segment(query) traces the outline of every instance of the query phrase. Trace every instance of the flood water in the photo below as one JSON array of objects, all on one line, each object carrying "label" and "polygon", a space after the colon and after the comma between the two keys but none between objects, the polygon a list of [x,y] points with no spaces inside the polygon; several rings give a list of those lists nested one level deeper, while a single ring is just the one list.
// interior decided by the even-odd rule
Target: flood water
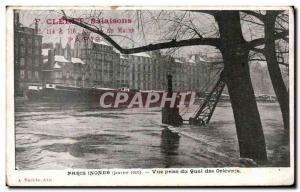
[{"label": "flood water", "polygon": [[[94,169],[109,168],[155,168],[178,167],[217,167],[240,166],[237,140],[233,116],[230,103],[219,103],[208,127],[201,127],[186,125],[169,131],[161,126],[161,113],[159,108],[142,109],[106,110],[90,107],[83,104],[76,104],[29,102],[22,99],[17,99],[15,105],[16,147],[16,168],[24,170],[29,169],[57,169],[80,168]],[[268,162],[261,166],[289,166],[289,147],[287,135],[284,131],[278,103],[258,103],[267,145]],[[184,117],[188,119],[190,114],[186,113]]]}]

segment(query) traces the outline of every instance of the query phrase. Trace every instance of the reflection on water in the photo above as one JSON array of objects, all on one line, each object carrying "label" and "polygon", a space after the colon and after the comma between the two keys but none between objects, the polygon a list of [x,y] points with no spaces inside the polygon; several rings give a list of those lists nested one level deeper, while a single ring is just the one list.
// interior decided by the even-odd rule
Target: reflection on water
[{"label": "reflection on water", "polygon": [[[106,110],[84,104],[27,102],[23,100],[16,100],[15,111],[16,141],[16,168],[25,170],[30,169],[58,169],[81,168],[91,169],[112,168],[154,168],[177,167],[217,167],[236,166],[239,158],[237,141],[232,111],[229,103],[219,103],[209,126],[204,128],[187,125],[177,128],[180,134],[161,127],[161,112],[159,108],[141,109]],[[260,104],[259,108],[265,133],[269,162],[268,166],[288,166],[289,154],[289,144],[283,128],[278,104]]]},{"label": "reflection on water", "polygon": [[174,160],[175,162],[176,157],[178,154],[179,141],[180,137],[178,133],[173,132],[167,128],[164,128],[161,133],[161,153],[163,154],[164,158],[165,168],[168,168],[173,165]]}]

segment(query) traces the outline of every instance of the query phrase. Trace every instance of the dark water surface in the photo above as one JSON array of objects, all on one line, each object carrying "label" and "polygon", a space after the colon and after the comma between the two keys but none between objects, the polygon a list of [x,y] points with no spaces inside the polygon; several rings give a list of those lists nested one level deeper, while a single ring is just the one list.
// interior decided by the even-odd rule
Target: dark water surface
[{"label": "dark water surface", "polygon": [[[161,127],[161,114],[159,108],[143,109],[109,110],[98,109],[81,104],[68,104],[64,103],[56,104],[32,102],[32,103],[19,99],[16,103],[15,121],[16,129],[16,165],[18,169],[56,169],[79,168],[154,168],[177,167],[216,167],[239,166],[239,155],[235,127],[230,103],[219,103],[208,127],[198,127],[186,125],[176,129],[180,134],[169,131]],[[263,166],[288,166],[289,158],[289,149],[287,136],[284,131],[278,103],[259,103],[259,108],[266,138],[269,163]],[[186,113],[185,118],[192,114]]]}]

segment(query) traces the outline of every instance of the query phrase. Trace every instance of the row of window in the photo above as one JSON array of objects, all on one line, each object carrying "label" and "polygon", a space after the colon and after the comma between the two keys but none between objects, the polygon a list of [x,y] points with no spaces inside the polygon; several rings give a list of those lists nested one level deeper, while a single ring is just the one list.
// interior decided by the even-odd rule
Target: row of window
[{"label": "row of window", "polygon": [[108,70],[112,70],[112,64],[110,63],[103,63],[101,64],[96,64],[92,65],[92,68],[95,69],[102,70],[100,69]]},{"label": "row of window", "polygon": [[20,39],[20,43],[24,45],[25,45],[25,44],[30,46],[30,44],[31,46],[33,42],[36,47],[37,47],[41,45],[41,41],[39,39],[35,39],[33,40],[35,41],[31,41],[34,39],[30,38],[26,37],[25,39],[25,37],[21,37]]},{"label": "row of window", "polygon": [[132,56],[129,56],[130,59],[136,62],[143,63],[150,63],[151,61],[151,59],[147,57]]},{"label": "row of window", "polygon": [[[39,58],[35,58],[32,62],[32,59],[31,58],[27,58],[27,60],[26,64],[29,65],[39,66],[40,63]],[[20,66],[25,66],[25,58],[21,57],[20,60]]]},{"label": "row of window", "polygon": [[[39,79],[39,72],[37,71],[27,71],[27,78],[28,80],[35,79]],[[20,70],[20,79],[25,79],[26,71],[24,70]]]},{"label": "row of window", "polygon": [[134,68],[138,71],[144,70],[144,71],[148,70],[149,72],[151,70],[151,66],[149,65],[136,65],[136,68],[134,65]]},{"label": "row of window", "polygon": [[113,50],[112,47],[104,45],[96,44],[92,44],[95,46],[93,48],[97,49],[95,50],[99,50],[112,51]]},{"label": "row of window", "polygon": [[101,54],[96,54],[96,59],[100,60],[99,59],[101,60],[102,59],[111,61],[113,58],[113,56],[111,55],[103,54],[105,55]]},{"label": "row of window", "polygon": [[94,57],[90,57],[92,55],[89,52],[85,51],[81,52],[82,53],[78,52],[75,52],[75,56],[76,55],[79,57],[83,58],[88,57],[91,59],[103,60],[107,60],[109,61],[113,60],[113,56],[112,54],[96,53],[95,52],[92,56]]},{"label": "row of window", "polygon": [[72,72],[66,71],[68,72],[64,71],[55,71],[54,74],[54,78],[67,78],[67,79],[76,77],[77,76],[81,76],[81,74],[75,71],[75,72],[70,71]]},{"label": "row of window", "polygon": [[25,47],[21,47],[20,50],[20,54],[24,56],[26,54],[34,55],[32,54],[37,55],[41,55],[41,53],[40,49],[33,49],[29,47],[27,47],[27,53]]}]

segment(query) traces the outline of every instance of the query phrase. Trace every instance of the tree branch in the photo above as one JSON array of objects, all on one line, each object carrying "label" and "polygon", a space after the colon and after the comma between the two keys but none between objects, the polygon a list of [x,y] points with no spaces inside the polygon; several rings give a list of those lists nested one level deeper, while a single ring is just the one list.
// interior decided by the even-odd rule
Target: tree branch
[{"label": "tree branch", "polygon": [[261,21],[264,22],[265,18],[264,16],[256,12],[247,10],[243,10],[240,12],[243,12],[249,15],[251,15],[257,18]]},{"label": "tree branch", "polygon": [[[254,61],[262,61],[266,62],[266,60],[264,59],[250,59],[249,62]],[[278,62],[278,64],[288,67],[289,67],[289,64],[287,63],[282,62]]]},{"label": "tree branch", "polygon": [[249,22],[260,26],[264,26],[264,24],[262,23],[260,23],[253,21],[248,20],[244,18],[242,20],[246,22]]},{"label": "tree branch", "polygon": [[260,53],[264,54],[265,52],[265,50],[263,49],[256,48],[252,48],[252,50],[258,53]]},{"label": "tree branch", "polygon": [[[256,12],[248,10],[242,10],[242,12],[247,13],[245,14],[251,15],[257,18],[264,23],[266,22],[266,16]],[[272,11],[272,15],[276,17],[277,16],[283,12],[285,11]]]},{"label": "tree branch", "polygon": [[[252,49],[257,46],[261,45],[265,43],[265,38],[259,38],[248,42],[248,48],[251,49]],[[280,39],[284,39],[289,33],[288,31],[285,31],[277,33],[274,35],[274,40]]]},{"label": "tree branch", "polygon": [[123,54],[130,54],[143,52],[155,50],[162,49],[177,47],[189,46],[198,45],[208,45],[218,47],[220,46],[220,39],[218,38],[198,38],[183,40],[178,41],[174,40],[172,40],[168,42],[159,43],[155,44],[151,44],[139,47],[133,48],[129,48],[127,49],[123,48],[107,34],[100,30],[90,26],[82,22],[75,20],[77,19],[67,17],[64,11],[62,10],[63,16],[64,14],[63,18],[67,21],[83,28],[100,35],[101,36],[109,43]]}]

